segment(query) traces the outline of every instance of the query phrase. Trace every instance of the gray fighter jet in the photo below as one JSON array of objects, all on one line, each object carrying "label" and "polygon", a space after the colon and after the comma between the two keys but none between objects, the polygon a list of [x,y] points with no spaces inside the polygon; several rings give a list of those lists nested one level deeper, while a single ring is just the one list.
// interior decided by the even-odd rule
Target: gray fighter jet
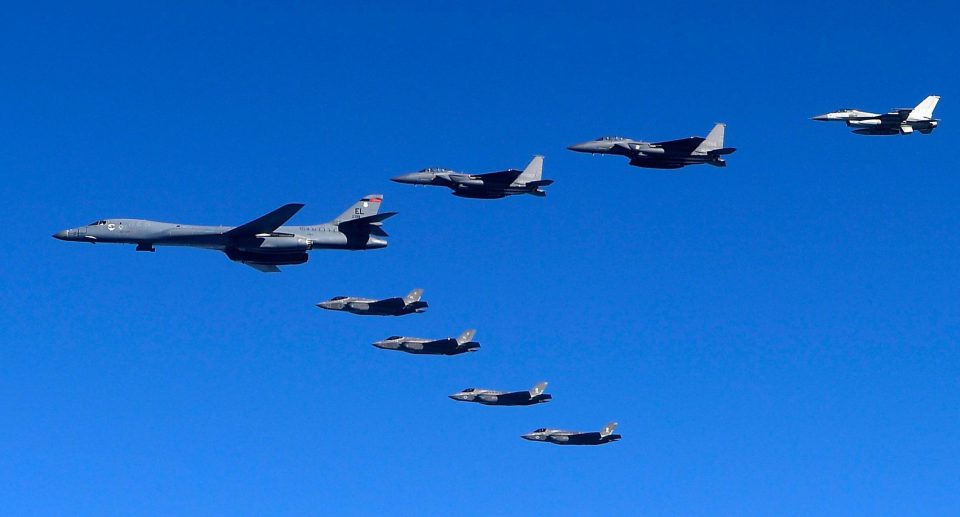
[{"label": "gray fighter jet", "polygon": [[434,340],[414,337],[392,336],[372,344],[380,349],[395,350],[414,354],[435,355],[457,355],[468,352],[474,352],[480,348],[480,343],[473,341],[476,330],[471,329],[462,333],[459,337]]},{"label": "gray fighter jet", "polygon": [[380,300],[356,297],[338,296],[317,304],[318,307],[329,310],[344,311],[360,315],[397,316],[424,312],[428,306],[426,302],[420,300],[424,289],[413,289],[409,294],[402,298],[397,297]]},{"label": "gray fighter jet", "polygon": [[522,436],[525,440],[544,442],[560,445],[599,445],[621,440],[621,435],[612,433],[618,424],[615,422],[611,422],[604,427],[600,432],[580,432],[541,428]]},{"label": "gray fighter jet", "polygon": [[732,153],[737,149],[724,147],[725,124],[717,123],[705,138],[696,136],[682,139],[652,143],[615,136],[605,136],[598,139],[569,146],[569,150],[585,153],[619,155],[629,158],[629,165],[647,168],[674,169],[697,164],[707,164],[719,167],[726,167],[726,162],[720,157]]},{"label": "gray fighter jet", "polygon": [[246,264],[262,272],[280,272],[279,265],[301,264],[308,260],[307,252],[314,249],[336,249],[359,250],[387,247],[386,234],[381,228],[382,222],[396,212],[378,214],[383,195],[372,194],[363,198],[329,223],[299,226],[282,225],[304,206],[300,204],[288,204],[252,221],[236,227],[190,225],[134,219],[107,219],[95,221],[86,226],[60,231],[52,236],[59,240],[79,242],[135,244],[137,251],[154,252],[156,246],[188,246],[223,251],[229,259]]},{"label": "gray fighter jet", "polygon": [[914,108],[902,108],[893,110],[885,114],[871,113],[849,108],[813,117],[812,120],[823,121],[844,121],[848,127],[854,128],[853,133],[865,135],[887,135],[910,134],[917,130],[923,134],[930,134],[939,125],[939,120],[933,118],[933,112],[940,98],[939,96],[928,96]]},{"label": "gray fighter jet", "polygon": [[528,391],[508,392],[497,391],[477,388],[467,388],[448,397],[454,400],[468,402],[474,402],[486,405],[511,406],[525,406],[548,402],[552,399],[552,395],[544,393],[548,382],[540,382]]},{"label": "gray fighter jet", "polygon": [[462,173],[446,169],[432,168],[391,178],[395,182],[418,185],[431,185],[448,187],[453,191],[453,195],[468,198],[491,199],[501,198],[512,195],[527,194],[542,197],[547,194],[540,188],[552,184],[553,180],[542,180],[543,156],[538,155],[521,171],[513,169],[482,174]]}]

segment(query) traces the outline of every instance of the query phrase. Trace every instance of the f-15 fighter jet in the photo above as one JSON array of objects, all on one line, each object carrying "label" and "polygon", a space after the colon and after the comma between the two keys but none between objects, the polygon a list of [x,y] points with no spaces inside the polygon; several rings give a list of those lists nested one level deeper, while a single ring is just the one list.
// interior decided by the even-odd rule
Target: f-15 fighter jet
[{"label": "f-15 fighter jet", "polygon": [[468,352],[474,352],[480,348],[480,343],[473,341],[476,330],[471,329],[462,333],[459,337],[434,340],[415,337],[393,336],[374,343],[376,347],[389,350],[395,350],[414,354],[437,355],[457,355]]},{"label": "f-15 fighter jet", "polygon": [[544,393],[548,382],[540,382],[528,391],[506,392],[475,388],[468,388],[448,397],[454,400],[469,402],[474,402],[486,405],[513,406],[525,406],[548,402],[552,399],[552,395]]},{"label": "f-15 fighter jet", "polygon": [[280,272],[279,266],[305,263],[308,259],[307,252],[314,249],[336,249],[359,250],[387,247],[386,234],[381,228],[381,222],[397,213],[393,212],[378,214],[383,195],[371,194],[363,198],[331,222],[301,226],[284,226],[285,222],[302,208],[303,204],[287,204],[265,215],[239,226],[202,226],[133,219],[106,219],[94,221],[88,225],[61,231],[53,235],[56,239],[79,242],[136,244],[136,251],[154,252],[156,246],[188,246],[222,251],[232,260],[246,264],[262,272]]},{"label": "f-15 fighter jet", "polygon": [[925,134],[929,134],[939,125],[939,120],[933,118],[933,112],[940,98],[939,96],[928,96],[914,108],[902,108],[893,110],[885,114],[880,114],[861,111],[854,109],[844,109],[813,117],[812,120],[823,121],[844,121],[848,127],[854,128],[853,133],[865,135],[887,135],[910,134],[916,131]]},{"label": "f-15 fighter jet", "polygon": [[397,297],[379,300],[356,297],[338,296],[317,304],[318,307],[329,310],[344,311],[360,315],[400,316],[408,314],[424,312],[428,306],[426,302],[420,300],[424,289],[413,289],[409,294],[402,298]]},{"label": "f-15 fighter jet", "polygon": [[470,174],[439,168],[430,168],[392,178],[391,181],[408,184],[444,186],[450,188],[455,196],[469,198],[492,199],[501,198],[512,195],[527,194],[542,197],[547,194],[540,188],[552,184],[553,180],[542,180],[543,156],[537,155],[522,171],[511,169],[503,171],[480,174]]},{"label": "f-15 fighter jet", "polygon": [[615,422],[611,422],[604,427],[600,432],[580,432],[541,428],[522,436],[525,440],[545,442],[560,445],[599,445],[621,440],[621,435],[612,433],[618,424]]},{"label": "f-15 fighter jet", "polygon": [[726,167],[726,162],[720,157],[732,153],[737,149],[723,147],[725,124],[717,123],[705,138],[696,136],[675,140],[651,143],[618,136],[605,136],[598,139],[569,146],[569,150],[583,153],[621,155],[629,158],[629,165],[647,168],[674,169],[697,164],[707,164],[719,167]]}]

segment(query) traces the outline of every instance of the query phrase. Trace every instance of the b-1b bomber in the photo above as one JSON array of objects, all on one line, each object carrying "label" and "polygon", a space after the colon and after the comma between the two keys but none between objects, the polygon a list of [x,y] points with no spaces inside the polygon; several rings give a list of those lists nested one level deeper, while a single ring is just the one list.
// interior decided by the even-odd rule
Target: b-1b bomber
[{"label": "b-1b bomber", "polygon": [[328,310],[348,312],[359,315],[398,316],[425,312],[428,306],[427,302],[421,300],[423,289],[418,288],[413,290],[403,298],[396,297],[378,300],[358,297],[338,296],[317,304],[318,307]]},{"label": "b-1b bomber", "polygon": [[553,397],[545,392],[548,382],[540,382],[528,391],[506,392],[477,388],[467,388],[448,397],[454,400],[479,403],[484,405],[499,406],[526,406],[549,402]]},{"label": "b-1b bomber", "polygon": [[587,432],[567,431],[554,429],[542,428],[521,436],[526,440],[557,444],[558,445],[600,445],[620,440],[622,436],[613,432],[617,426],[617,422],[611,422],[598,432]]},{"label": "b-1b bomber", "polygon": [[706,164],[724,168],[727,162],[721,157],[735,152],[735,148],[724,147],[725,124],[717,123],[706,137],[693,136],[681,139],[651,143],[618,136],[606,136],[590,141],[572,145],[567,148],[575,152],[626,156],[629,160],[629,165],[643,168],[676,169],[689,165]]},{"label": "b-1b bomber", "polygon": [[388,350],[394,350],[412,354],[427,355],[457,355],[469,352],[476,352],[480,347],[480,343],[473,341],[476,330],[471,329],[464,332],[457,338],[431,339],[400,336],[392,336],[380,341],[373,343],[375,347]]},{"label": "b-1b bomber", "polygon": [[380,228],[383,221],[397,212],[378,213],[382,200],[382,194],[371,194],[363,198],[330,222],[303,226],[283,226],[286,222],[305,205],[296,203],[285,205],[263,216],[236,227],[191,225],[135,219],[105,219],[92,222],[88,225],[61,231],[53,235],[56,239],[77,242],[135,244],[137,251],[154,252],[156,246],[186,246],[223,251],[230,260],[245,264],[263,272],[280,272],[278,266],[301,264],[308,260],[307,251],[318,249],[367,250],[387,247],[387,241],[381,238],[388,235]]},{"label": "b-1b bomber", "polygon": [[391,178],[392,181],[406,184],[444,186],[452,190],[453,195],[466,198],[495,199],[513,195],[528,194],[543,198],[547,193],[540,188],[552,184],[553,180],[542,180],[543,156],[537,155],[522,171],[514,169],[480,174],[469,174],[441,168],[429,168]]}]

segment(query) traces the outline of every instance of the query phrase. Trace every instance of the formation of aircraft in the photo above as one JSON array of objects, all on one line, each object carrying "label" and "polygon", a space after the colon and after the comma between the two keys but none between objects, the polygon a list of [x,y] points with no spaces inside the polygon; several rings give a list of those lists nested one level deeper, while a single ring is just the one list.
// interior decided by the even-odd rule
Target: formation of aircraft
[{"label": "formation of aircraft", "polygon": [[913,108],[898,108],[883,114],[874,113],[848,108],[812,117],[813,120],[824,121],[845,122],[848,127],[854,128],[853,133],[865,135],[891,135],[910,134],[917,131],[923,134],[930,134],[941,122],[933,117],[933,112],[940,99],[940,96],[928,96]]},{"label": "formation of aircraft", "polygon": [[598,432],[586,432],[572,431],[544,428],[537,429],[530,433],[521,436],[527,440],[554,444],[559,445],[600,445],[617,441],[621,439],[621,435],[613,433],[617,426],[617,422],[611,422]]},{"label": "formation of aircraft", "polygon": [[423,289],[417,288],[402,298],[397,297],[378,300],[358,297],[338,296],[317,304],[318,307],[329,310],[349,312],[358,315],[399,316],[425,312],[428,306],[427,302],[421,300]]},{"label": "formation of aircraft", "polygon": [[706,137],[693,136],[687,138],[651,143],[618,136],[607,136],[569,146],[569,150],[583,153],[617,155],[628,157],[630,166],[664,169],[677,169],[688,165],[705,164],[721,167],[728,165],[721,157],[732,153],[737,149],[724,147],[725,124],[717,123]]},{"label": "formation of aircraft", "polygon": [[510,169],[502,171],[479,174],[472,174],[439,168],[428,168],[423,170],[394,177],[392,181],[406,184],[444,186],[452,190],[453,195],[467,198],[496,199],[514,195],[527,194],[543,197],[547,194],[540,188],[552,184],[553,180],[542,180],[543,156],[538,155],[522,170]]},{"label": "formation of aircraft", "polygon": [[[301,264],[308,260],[308,252],[317,249],[367,250],[387,247],[382,223],[397,212],[379,213],[383,195],[372,194],[364,197],[332,221],[318,224],[295,226],[285,224],[305,205],[293,202],[239,226],[204,226],[121,218],[97,220],[87,225],[60,231],[53,235],[56,239],[76,242],[133,244],[137,251],[152,252],[159,246],[185,246],[222,251],[231,260],[245,264],[263,272],[280,272],[279,266]],[[575,152],[626,156],[631,166],[665,169],[673,169],[699,164],[726,167],[724,157],[737,149],[724,146],[725,123],[717,123],[707,135],[659,142],[647,142],[621,137],[605,137],[569,146]],[[543,156],[537,154],[523,170],[512,169],[482,174],[472,174],[443,169],[427,169],[391,178],[395,182],[418,185],[445,186],[457,197],[495,199],[524,194],[542,197],[547,194],[541,189],[554,181],[542,179]],[[932,115],[940,96],[929,96],[912,109],[898,109],[882,114],[846,109],[817,116],[812,120],[845,122],[856,134],[879,135],[930,133],[940,124]],[[421,300],[423,289],[417,288],[402,298],[373,299],[340,295],[317,304],[321,309],[373,316],[398,316],[425,312],[429,304]],[[416,337],[394,336],[373,343],[374,347],[420,355],[458,355],[479,350],[480,344],[473,340],[476,330],[470,329],[455,338],[429,339]],[[544,392],[548,383],[542,381],[529,390],[509,392],[477,388],[467,388],[449,396],[452,400],[499,406],[532,406],[552,401],[552,396]],[[613,433],[618,423],[611,422],[598,432],[583,432],[541,428],[521,436],[526,440],[565,445],[601,445],[621,440],[621,435]]]},{"label": "formation of aircraft", "polygon": [[334,249],[359,250],[383,248],[387,246],[386,234],[381,227],[382,222],[396,212],[378,213],[383,195],[371,194],[363,198],[330,222],[303,226],[283,226],[305,205],[295,203],[285,205],[267,214],[239,226],[204,226],[121,218],[97,220],[85,226],[64,230],[52,235],[57,239],[77,242],[134,244],[137,251],[154,252],[157,246],[185,246],[223,251],[230,260],[245,264],[263,272],[280,272],[279,266],[301,264],[308,260],[307,252],[316,249]]},{"label": "formation of aircraft", "polygon": [[449,398],[458,401],[479,403],[484,405],[507,406],[525,406],[548,402],[552,399],[552,395],[544,393],[548,382],[540,382],[529,390],[525,391],[507,392],[476,388],[467,388],[449,396]]},{"label": "formation of aircraft", "polygon": [[456,338],[429,339],[416,337],[394,336],[372,343],[375,347],[388,350],[393,350],[422,355],[457,355],[479,350],[480,343],[473,341],[476,329],[468,329]]}]

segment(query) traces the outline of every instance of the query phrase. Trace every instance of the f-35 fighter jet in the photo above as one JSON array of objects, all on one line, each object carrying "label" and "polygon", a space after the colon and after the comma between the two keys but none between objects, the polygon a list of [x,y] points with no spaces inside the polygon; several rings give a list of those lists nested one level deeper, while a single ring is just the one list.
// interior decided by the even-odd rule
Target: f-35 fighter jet
[{"label": "f-35 fighter jet", "polygon": [[583,153],[621,155],[629,158],[629,165],[647,168],[674,169],[697,164],[707,164],[719,167],[726,167],[726,162],[720,157],[732,153],[737,149],[724,147],[725,124],[717,123],[705,138],[696,136],[682,139],[652,143],[615,136],[605,136],[598,139],[569,146],[569,150]]},{"label": "f-35 fighter jet", "polygon": [[356,297],[338,296],[317,304],[318,307],[329,310],[344,311],[360,315],[399,316],[408,314],[424,312],[428,306],[426,302],[420,300],[424,290],[418,288],[413,290],[403,298],[398,297],[379,300]]},{"label": "f-35 fighter jet", "polygon": [[854,109],[844,109],[813,117],[812,120],[823,121],[844,121],[848,127],[854,128],[853,133],[865,135],[887,135],[910,134],[916,131],[925,134],[929,134],[939,125],[939,120],[933,118],[933,112],[940,98],[939,96],[928,96],[914,108],[902,108],[893,110],[885,114],[880,114],[861,111]]},{"label": "f-35 fighter jet", "polygon": [[543,156],[538,155],[521,171],[513,169],[482,174],[468,174],[440,168],[430,168],[392,178],[394,182],[418,185],[430,185],[450,187],[454,196],[469,198],[492,199],[501,198],[512,195],[527,194],[542,197],[547,194],[540,188],[552,184],[553,180],[542,180]]},{"label": "f-35 fighter jet", "polygon": [[513,406],[525,406],[548,402],[552,399],[552,395],[544,393],[548,382],[540,382],[528,391],[506,392],[475,388],[468,388],[448,397],[454,400],[468,402],[474,402],[486,405]]},{"label": "f-35 fighter jet", "polygon": [[379,348],[390,350],[395,350],[414,354],[437,355],[456,355],[468,352],[474,352],[480,348],[480,343],[473,341],[476,330],[471,329],[462,333],[459,337],[434,340],[414,337],[394,336],[375,342],[373,345]]},{"label": "f-35 fighter jet", "polygon": [[599,445],[621,440],[621,435],[612,433],[618,424],[615,422],[611,422],[604,427],[600,432],[580,432],[541,428],[522,436],[525,440],[545,442],[560,445]]},{"label": "f-35 fighter jet", "polygon": [[308,259],[307,252],[314,249],[336,249],[359,250],[387,247],[386,234],[381,228],[381,222],[397,213],[393,212],[378,214],[383,195],[372,194],[363,198],[331,222],[301,226],[284,226],[285,222],[302,208],[303,204],[287,204],[263,216],[237,227],[188,225],[135,219],[107,219],[95,221],[85,226],[61,231],[53,235],[56,239],[79,242],[136,244],[136,251],[154,252],[156,246],[188,246],[223,251],[229,259],[246,264],[262,272],[280,272],[279,266],[305,263]]}]

